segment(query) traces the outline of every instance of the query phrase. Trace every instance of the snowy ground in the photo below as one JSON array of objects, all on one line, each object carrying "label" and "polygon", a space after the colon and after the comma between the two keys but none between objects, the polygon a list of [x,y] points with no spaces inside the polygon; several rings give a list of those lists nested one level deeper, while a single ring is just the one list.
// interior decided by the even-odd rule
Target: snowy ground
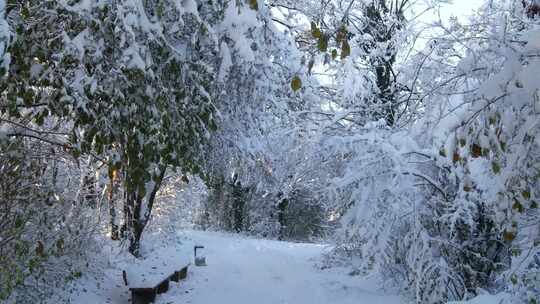
[{"label": "snowy ground", "polygon": [[75,303],[129,303],[129,294],[121,279],[121,269],[132,269],[128,276],[135,276],[145,268],[158,273],[167,263],[175,263],[192,256],[193,244],[205,245],[203,252],[207,258],[208,267],[190,267],[187,280],[177,283],[171,282],[170,290],[166,293],[158,296],[156,303],[167,304],[183,303],[200,304],[225,303],[244,304],[330,304],[378,304],[401,303],[400,298],[380,290],[376,280],[368,281],[356,276],[350,276],[338,269],[328,270],[321,270],[315,266],[322,253],[329,248],[322,245],[293,243],[246,238],[222,233],[189,231],[182,232],[179,239],[184,240],[176,245],[158,246],[154,241],[153,252],[146,251],[145,255],[153,257],[141,262],[129,258],[123,259],[112,257],[109,263],[110,269],[106,270],[101,278],[82,278],[71,299]]},{"label": "snowy ground", "polygon": [[382,295],[373,284],[362,283],[358,277],[351,277],[342,273],[323,271],[313,266],[326,248],[322,245],[304,244],[233,237],[225,234],[190,232],[189,236],[206,247],[208,267],[192,267],[186,282],[175,287],[168,293],[160,297],[158,303],[190,303],[194,304],[213,303],[228,303],[245,304],[250,303],[267,304],[326,304],[333,303],[338,304],[353,303],[357,304],[400,303],[398,297]]}]

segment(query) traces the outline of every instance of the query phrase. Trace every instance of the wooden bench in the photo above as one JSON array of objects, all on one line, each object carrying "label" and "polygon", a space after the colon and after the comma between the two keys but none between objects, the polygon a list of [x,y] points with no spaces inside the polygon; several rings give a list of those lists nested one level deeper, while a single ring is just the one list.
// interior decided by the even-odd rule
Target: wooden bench
[{"label": "wooden bench", "polygon": [[186,266],[179,270],[174,272],[170,277],[170,280],[175,282],[179,282],[181,280],[185,279],[187,276],[188,265],[186,265]]},{"label": "wooden bench", "polygon": [[[169,288],[169,281],[179,282],[181,280],[186,278],[188,269],[189,263],[188,264],[176,271],[171,274],[166,276],[159,279],[155,279],[149,282],[145,282],[146,286],[142,286],[130,287],[129,289],[131,293],[132,304],[147,304],[151,303],[155,301],[156,295],[167,292]],[[123,272],[125,282],[127,283],[125,272]]]}]

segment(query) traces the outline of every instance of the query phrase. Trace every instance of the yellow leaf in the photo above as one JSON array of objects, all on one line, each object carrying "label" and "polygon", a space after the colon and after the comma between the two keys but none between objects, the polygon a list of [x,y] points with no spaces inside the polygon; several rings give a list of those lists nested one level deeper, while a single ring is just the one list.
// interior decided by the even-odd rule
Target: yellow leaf
[{"label": "yellow leaf", "polygon": [[471,154],[473,158],[476,158],[481,156],[482,154],[482,148],[477,144],[473,144],[471,147]]},{"label": "yellow leaf", "polygon": [[453,155],[453,162],[454,164],[461,160],[461,158],[458,152],[459,151],[455,151]]},{"label": "yellow leaf", "polygon": [[251,9],[256,10],[258,10],[258,4],[257,0],[248,0],[249,5]]},{"label": "yellow leaf", "polygon": [[320,31],[315,23],[315,22],[312,21],[311,24],[311,33],[314,38],[320,38],[321,36],[321,31]]},{"label": "yellow leaf", "polygon": [[296,92],[297,91],[302,87],[302,83],[300,77],[298,76],[294,76],[291,82],[291,86],[292,90]]},{"label": "yellow leaf", "polygon": [[503,234],[503,239],[506,241],[511,241],[515,239],[516,235],[515,233],[507,231],[504,231]]}]

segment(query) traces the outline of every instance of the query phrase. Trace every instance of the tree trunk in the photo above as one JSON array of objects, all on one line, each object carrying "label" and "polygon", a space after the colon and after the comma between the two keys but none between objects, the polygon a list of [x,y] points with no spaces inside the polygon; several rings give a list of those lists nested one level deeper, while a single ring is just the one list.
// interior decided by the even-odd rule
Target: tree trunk
[{"label": "tree trunk", "polygon": [[138,191],[133,191],[126,194],[126,201],[125,203],[127,207],[126,210],[127,211],[126,218],[126,226],[128,235],[129,243],[129,252],[136,257],[140,257],[140,240],[144,226],[141,222],[141,210],[143,199]]},{"label": "tree trunk", "polygon": [[109,207],[110,221],[111,235],[111,239],[114,240],[119,240],[120,238],[118,229],[118,225],[116,223],[116,210],[114,202],[111,200],[109,200]]},{"label": "tree trunk", "polygon": [[278,205],[278,220],[280,225],[279,229],[279,240],[283,240],[283,239],[285,235],[285,229],[287,224],[286,221],[286,212],[288,205],[288,199],[282,199]]},{"label": "tree trunk", "polygon": [[[133,189],[130,191],[126,191],[125,198],[125,227],[129,242],[129,252],[136,257],[140,257],[140,241],[144,230],[150,218],[157,191],[160,189],[162,181],[165,175],[166,168],[162,167],[158,176],[154,176],[154,184],[150,193],[146,195],[137,190]],[[143,203],[146,207],[143,214]]]},{"label": "tree trunk", "polygon": [[234,227],[235,232],[240,233],[244,228],[244,211],[245,207],[244,194],[244,190],[240,182],[233,183],[232,192],[234,223]]},{"label": "tree trunk", "polygon": [[118,226],[116,223],[116,206],[114,200],[115,181],[114,178],[111,178],[108,191],[108,195],[109,211],[110,219],[111,239],[114,240],[119,240],[120,238],[119,232],[118,230]]}]

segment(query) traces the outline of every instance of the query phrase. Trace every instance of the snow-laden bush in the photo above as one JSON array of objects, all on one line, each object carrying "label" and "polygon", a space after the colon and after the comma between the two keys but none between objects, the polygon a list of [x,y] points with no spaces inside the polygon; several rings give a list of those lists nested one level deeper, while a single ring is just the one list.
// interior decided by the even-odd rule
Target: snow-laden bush
[{"label": "snow-laden bush", "polygon": [[[359,271],[375,270],[407,289],[418,303],[437,303],[474,296],[481,289],[499,291],[506,288],[514,291],[516,302],[538,303],[540,295],[538,283],[540,222],[538,210],[539,151],[539,83],[535,75],[539,72],[538,19],[530,19],[521,3],[503,1],[485,6],[480,20],[473,20],[474,29],[455,24],[438,44],[428,45],[437,56],[424,55],[425,73],[420,75],[426,94],[423,98],[431,100],[422,119],[413,126],[408,134],[402,131],[370,131],[358,137],[356,145],[334,144],[335,149],[349,158],[344,162],[346,168],[330,182],[329,189],[336,189],[335,197],[342,202],[342,228],[337,235],[338,245],[336,252],[359,257],[355,266]],[[456,56],[462,59],[454,65],[440,65],[440,56]],[[465,40],[469,41],[464,49],[458,47]]]},{"label": "snow-laden bush", "polygon": [[441,154],[445,156],[441,163],[448,168],[457,186],[455,197],[445,218],[450,219],[449,224],[463,222],[461,231],[453,237],[454,243],[460,245],[459,249],[475,255],[453,255],[461,258],[466,257],[467,261],[456,260],[470,269],[462,269],[467,274],[465,282],[467,288],[471,293],[477,288],[499,289],[505,286],[517,293],[516,302],[527,301],[533,303],[540,301],[540,290],[538,284],[539,259],[540,217],[538,210],[538,191],[540,146],[538,141],[540,114],[540,85],[536,75],[540,69],[539,20],[529,13],[532,2],[501,1],[484,6],[482,15],[472,21],[475,26],[468,29],[468,48],[465,56],[450,77],[452,86],[469,90],[463,96],[463,104],[456,107],[454,103],[442,104],[448,108],[443,113],[442,125],[447,127],[447,138],[441,141]]},{"label": "snow-laden bush", "polygon": [[462,284],[452,268],[444,262],[444,254],[436,255],[439,247],[430,230],[436,224],[433,217],[425,212],[430,203],[445,197],[447,189],[442,188],[439,179],[440,170],[436,165],[433,157],[420,150],[410,134],[403,132],[394,132],[384,128],[375,127],[364,130],[361,135],[331,138],[325,142],[331,149],[332,167],[337,168],[334,176],[328,180],[328,199],[340,203],[335,210],[335,216],[340,218],[341,226],[336,233],[337,246],[329,260],[330,264],[345,257],[352,261],[353,273],[359,274],[375,271],[401,287],[411,290],[418,301],[428,302],[447,297],[447,288],[449,284],[459,285],[457,290],[462,290]]},{"label": "snow-laden bush", "polygon": [[62,287],[65,282],[81,276],[85,269],[85,257],[89,252],[93,252],[94,236],[98,228],[96,202],[89,202],[91,194],[84,189],[80,176],[84,166],[77,166],[70,156],[50,146],[42,147],[37,141],[16,139],[0,141],[0,174],[2,178],[0,184],[0,247],[0,300],[8,299],[17,303],[38,303],[43,299],[57,291],[54,287]]},{"label": "snow-laden bush", "polygon": [[488,287],[492,273],[504,269],[503,259],[505,255],[497,256],[505,246],[493,248],[494,240],[484,238],[493,231],[489,216],[494,213],[473,201],[463,199],[457,195],[457,182],[449,168],[443,165],[436,155],[419,148],[411,134],[381,129],[371,129],[360,135],[335,139],[330,144],[333,148],[333,154],[342,167],[332,179],[328,179],[329,199],[340,203],[335,211],[340,218],[341,228],[336,231],[337,246],[329,260],[330,264],[347,256],[349,264],[352,260],[353,273],[359,274],[375,271],[391,282],[405,290],[419,303],[437,303],[444,300],[457,300],[479,287]]}]

